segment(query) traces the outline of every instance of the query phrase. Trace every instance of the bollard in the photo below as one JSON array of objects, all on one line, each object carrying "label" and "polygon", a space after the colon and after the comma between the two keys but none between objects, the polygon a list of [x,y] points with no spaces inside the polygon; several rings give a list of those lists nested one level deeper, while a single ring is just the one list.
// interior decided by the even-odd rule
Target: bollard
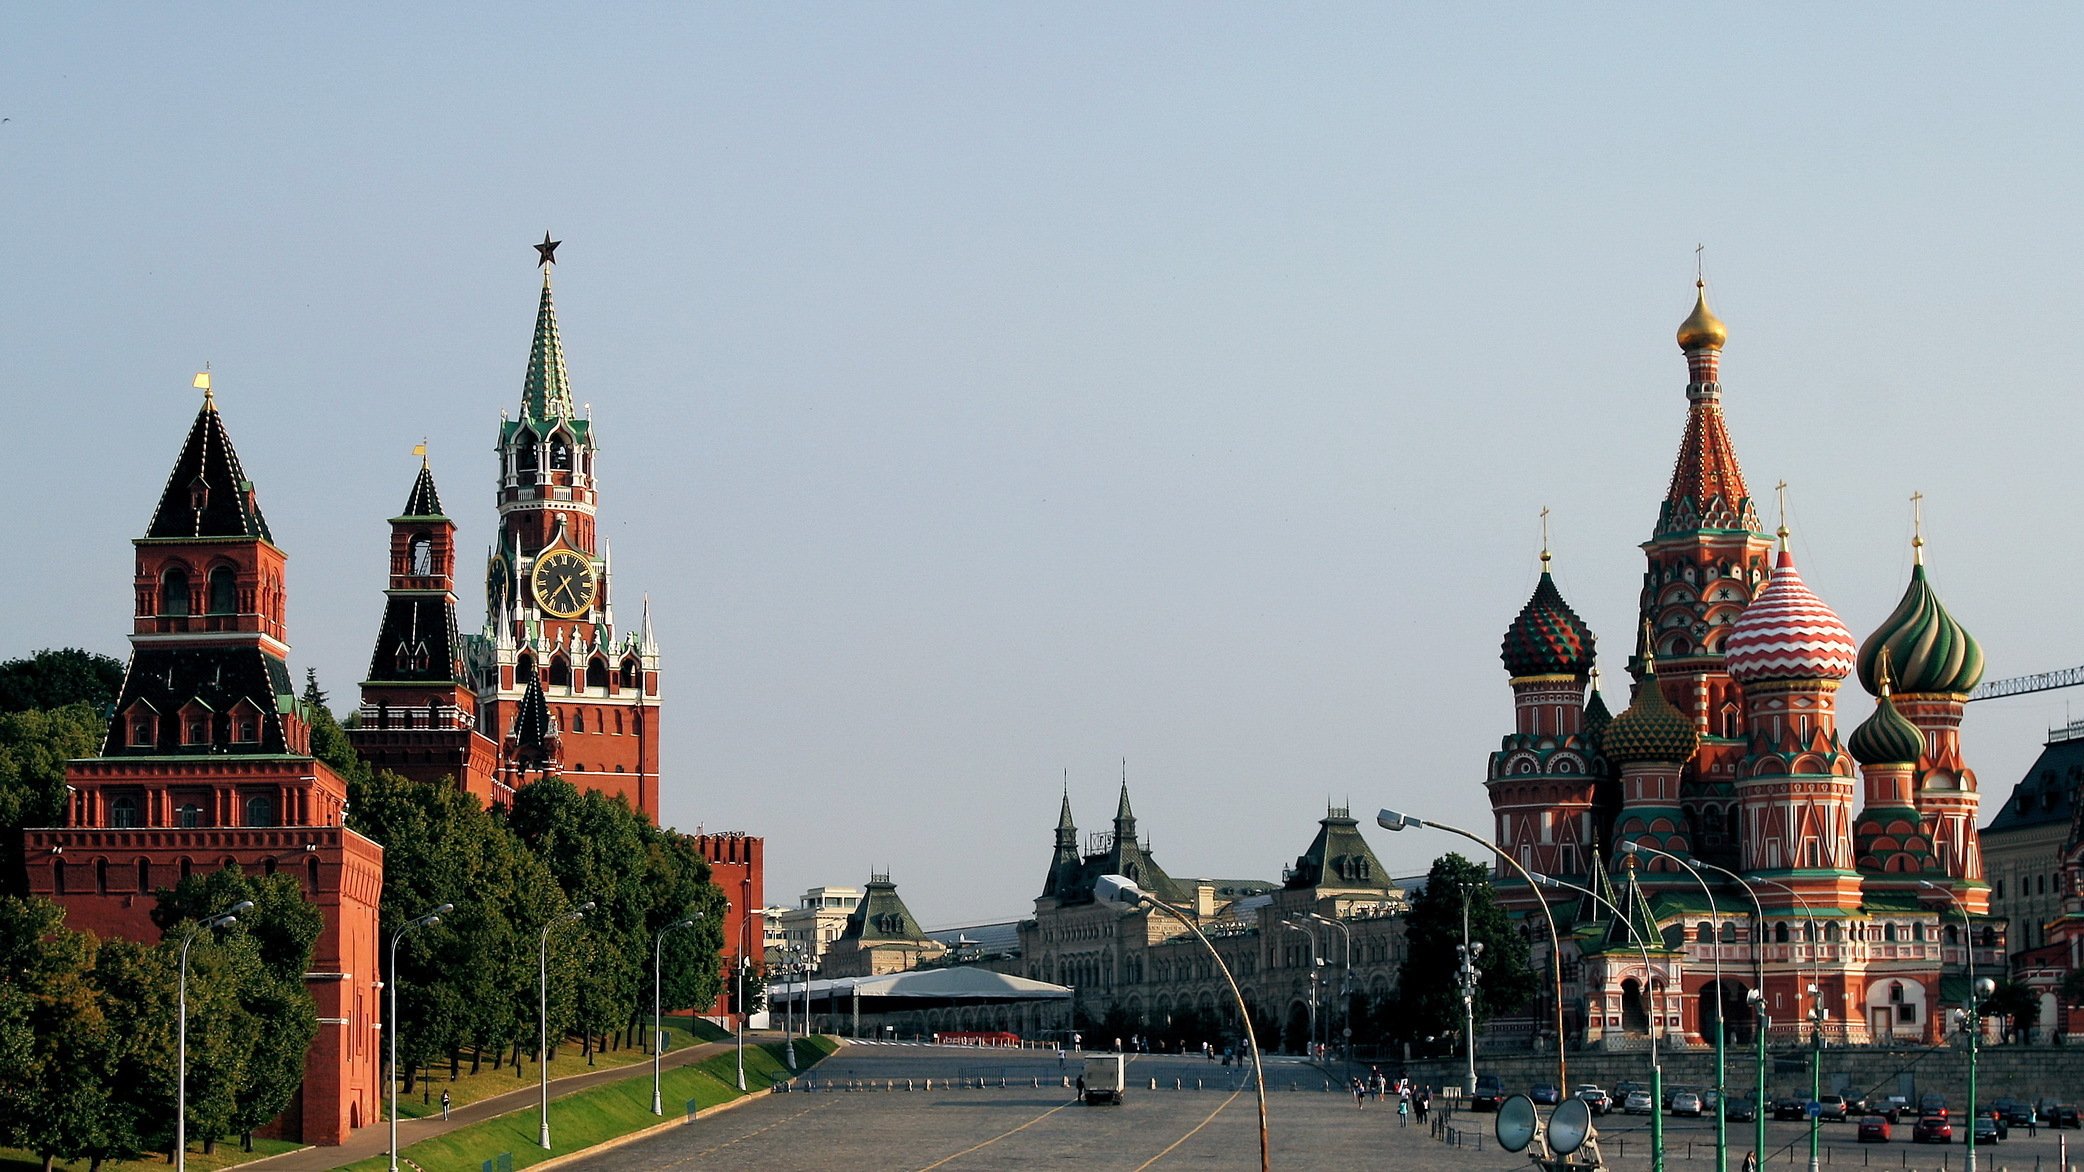
[{"label": "bollard", "polygon": [[1176,1091],[1182,1089],[1182,1080],[1176,1077],[1175,1080],[1175,1086],[1174,1088]]},{"label": "bollard", "polygon": [[[1197,1078],[1197,1091],[1204,1089],[1203,1086],[1203,1081],[1201,1078]],[[2036,1168],[2036,1172],[2038,1172],[2038,1168]]]},{"label": "bollard", "polygon": [[1157,1081],[1154,1076],[1149,1079],[1148,1089],[1154,1092],[1157,1088]]},{"label": "bollard", "polygon": [[924,1088],[927,1092],[931,1092],[933,1088],[932,1085],[932,1079],[929,1077],[924,1080],[925,1085]]}]

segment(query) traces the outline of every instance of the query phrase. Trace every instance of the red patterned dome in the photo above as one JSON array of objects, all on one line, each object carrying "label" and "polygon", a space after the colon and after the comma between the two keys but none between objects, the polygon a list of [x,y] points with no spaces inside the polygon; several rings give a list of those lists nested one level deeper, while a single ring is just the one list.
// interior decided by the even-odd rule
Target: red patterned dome
[{"label": "red patterned dome", "polygon": [[1753,600],[1733,626],[1725,642],[1725,665],[1731,677],[1741,684],[1781,680],[1843,680],[1856,666],[1857,648],[1850,633],[1837,615],[1804,585],[1795,567],[1791,553],[1782,549],[1767,587]]}]

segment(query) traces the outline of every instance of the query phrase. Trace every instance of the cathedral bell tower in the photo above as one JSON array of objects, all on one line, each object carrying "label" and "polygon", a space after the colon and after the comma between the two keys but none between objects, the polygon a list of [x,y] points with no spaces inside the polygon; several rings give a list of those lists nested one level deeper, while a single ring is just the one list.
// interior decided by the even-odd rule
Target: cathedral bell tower
[{"label": "cathedral bell tower", "polygon": [[551,269],[557,244],[546,235],[538,250],[543,280],[519,415],[502,418],[497,439],[499,533],[487,563],[487,627],[473,648],[482,730],[505,747],[526,747],[526,761],[504,747],[498,769],[503,784],[517,785],[546,769],[546,736],[556,734],[555,772],[578,787],[624,798],[635,810],[658,822],[659,654],[646,604],[636,630],[618,630],[614,620],[610,552],[596,540],[596,446],[591,419],[575,411],[552,295]]}]

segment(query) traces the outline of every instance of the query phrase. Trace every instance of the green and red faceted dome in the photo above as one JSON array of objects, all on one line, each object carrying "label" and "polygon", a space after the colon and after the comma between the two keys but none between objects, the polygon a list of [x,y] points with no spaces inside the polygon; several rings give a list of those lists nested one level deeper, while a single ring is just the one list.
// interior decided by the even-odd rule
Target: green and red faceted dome
[{"label": "green and red faceted dome", "polygon": [[1755,598],[1732,627],[1724,643],[1726,671],[1740,684],[1771,681],[1842,680],[1853,671],[1858,653],[1850,632],[1835,613],[1804,585],[1790,552],[1781,550],[1767,587]]},{"label": "green and red faceted dome", "polygon": [[1898,694],[1967,694],[1981,681],[1985,663],[1981,647],[1938,601],[1921,562],[1914,565],[1909,586],[1896,608],[1859,650],[1858,671],[1862,685],[1871,693],[1879,694],[1879,660],[1885,648],[1891,660],[1889,675]]},{"label": "green and red faceted dome", "polygon": [[1544,568],[1535,591],[1503,637],[1501,660],[1513,678],[1549,675],[1580,675],[1590,671],[1595,658],[1595,636],[1562,598],[1549,572]]},{"label": "green and red faceted dome", "polygon": [[1850,734],[1846,747],[1861,765],[1916,765],[1924,750],[1925,738],[1921,730],[1895,707],[1890,696],[1884,692],[1877,700],[1875,711]]}]

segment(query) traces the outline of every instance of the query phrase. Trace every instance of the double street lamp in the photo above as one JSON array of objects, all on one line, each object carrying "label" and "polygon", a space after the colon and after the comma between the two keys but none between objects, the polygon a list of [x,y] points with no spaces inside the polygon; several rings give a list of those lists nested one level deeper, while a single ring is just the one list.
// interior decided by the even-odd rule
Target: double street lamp
[{"label": "double street lamp", "polygon": [[1974,969],[1974,943],[1972,923],[1966,910],[1952,891],[1929,880],[1920,880],[1921,887],[1933,890],[1944,896],[1962,921],[1962,937],[1969,992],[1961,1014],[1961,1022],[1967,1037],[1969,1054],[1968,1073],[1968,1134],[1966,1141],[1965,1172],[1976,1172],[1975,1135],[1978,1108],[1977,1095],[1978,1059],[1982,1020],[1981,1006],[1995,990],[1994,982],[1986,978],[1978,982]]},{"label": "double street lamp", "polygon": [[652,1112],[656,1116],[663,1116],[661,1093],[661,1065],[666,1036],[662,1027],[661,993],[662,989],[662,954],[663,940],[666,934],[677,929],[693,927],[704,915],[698,911],[691,917],[677,921],[662,928],[655,934],[654,981],[654,1003]]},{"label": "double street lamp", "polygon": [[1473,1003],[1480,975],[1478,965],[1484,946],[1483,942],[1471,940],[1469,920],[1468,893],[1466,887],[1462,892],[1462,930],[1463,942],[1457,946],[1458,962],[1458,984],[1461,992],[1465,1019],[1466,1065],[1464,1093],[1473,1097],[1476,1087],[1475,1028],[1473,1018]]},{"label": "double street lamp", "polygon": [[539,1049],[538,1058],[541,1075],[539,1144],[545,1150],[550,1150],[552,1146],[548,1117],[548,1069],[550,1061],[547,1030],[547,941],[551,929],[561,922],[580,920],[597,905],[592,901],[586,901],[568,913],[553,918],[542,927],[539,943]]},{"label": "double street lamp", "polygon": [[1281,926],[1304,935],[1309,944],[1310,954],[1307,996],[1308,1024],[1306,1051],[1314,1060],[1317,1040],[1317,992],[1319,980],[1319,958],[1315,933],[1291,919],[1284,918],[1276,922]]},{"label": "double street lamp", "polygon": [[1194,920],[1173,906],[1145,892],[1127,877],[1109,874],[1099,877],[1094,883],[1094,896],[1098,902],[1147,906],[1176,920],[1201,942],[1224,977],[1232,993],[1251,1057],[1258,1109],[1260,1169],[1265,1172],[1270,1168],[1269,1139],[1267,1120],[1267,1107],[1260,1052],[1249,1010],[1228,966]]},{"label": "double street lamp", "polygon": [[1352,973],[1352,944],[1350,928],[1340,920],[1310,911],[1308,918],[1338,930],[1343,937],[1344,959],[1340,989],[1340,1007],[1338,1017],[1342,1031],[1343,1052],[1350,1076],[1353,1055],[1352,1006],[1355,989]]},{"label": "double street lamp", "polygon": [[[1626,930],[1628,938],[1636,944],[1641,954],[1644,972],[1644,993],[1649,1011],[1649,1035],[1651,1070],[1651,1091],[1653,1106],[1651,1116],[1652,1172],[1663,1172],[1665,1165],[1665,1149],[1663,1127],[1663,1085],[1658,1042],[1667,1012],[1658,994],[1658,985],[1646,940],[1631,916],[1591,889],[1537,872],[1533,876],[1538,883],[1553,888],[1565,889],[1588,898],[1608,911]],[[1630,875],[1630,885],[1639,907],[1641,892]],[[1669,996],[1668,982],[1665,986],[1665,997]]]},{"label": "double street lamp", "polygon": [[400,939],[412,929],[439,923],[441,916],[453,910],[453,903],[444,903],[432,911],[403,925],[392,934],[389,950],[389,964],[386,971],[388,1002],[386,1025],[389,1054],[389,1143],[388,1162],[389,1172],[398,1172],[398,1084],[397,1047],[400,1030],[397,1008],[397,987],[399,980],[397,969],[397,950]]},{"label": "double street lamp", "polygon": [[186,1050],[187,1005],[186,996],[189,951],[199,932],[210,931],[235,923],[238,915],[254,906],[251,900],[241,900],[224,912],[203,919],[191,925],[180,951],[178,993],[177,1058],[177,1099],[175,1151],[176,1172],[185,1172],[186,1137],[185,1116]]},{"label": "double street lamp", "polygon": [[[1679,866],[1700,885],[1707,899],[1713,938],[1709,943],[1714,974],[1714,1035],[1716,1082],[1716,1172],[1728,1172],[1726,1057],[1726,1003],[1721,967],[1721,922],[1712,889],[1698,869],[1681,857],[1635,841],[1622,844],[1622,850],[1631,855],[1642,853],[1665,859]],[[1755,1108],[1761,1119],[1765,1104],[1761,1101]]]}]

